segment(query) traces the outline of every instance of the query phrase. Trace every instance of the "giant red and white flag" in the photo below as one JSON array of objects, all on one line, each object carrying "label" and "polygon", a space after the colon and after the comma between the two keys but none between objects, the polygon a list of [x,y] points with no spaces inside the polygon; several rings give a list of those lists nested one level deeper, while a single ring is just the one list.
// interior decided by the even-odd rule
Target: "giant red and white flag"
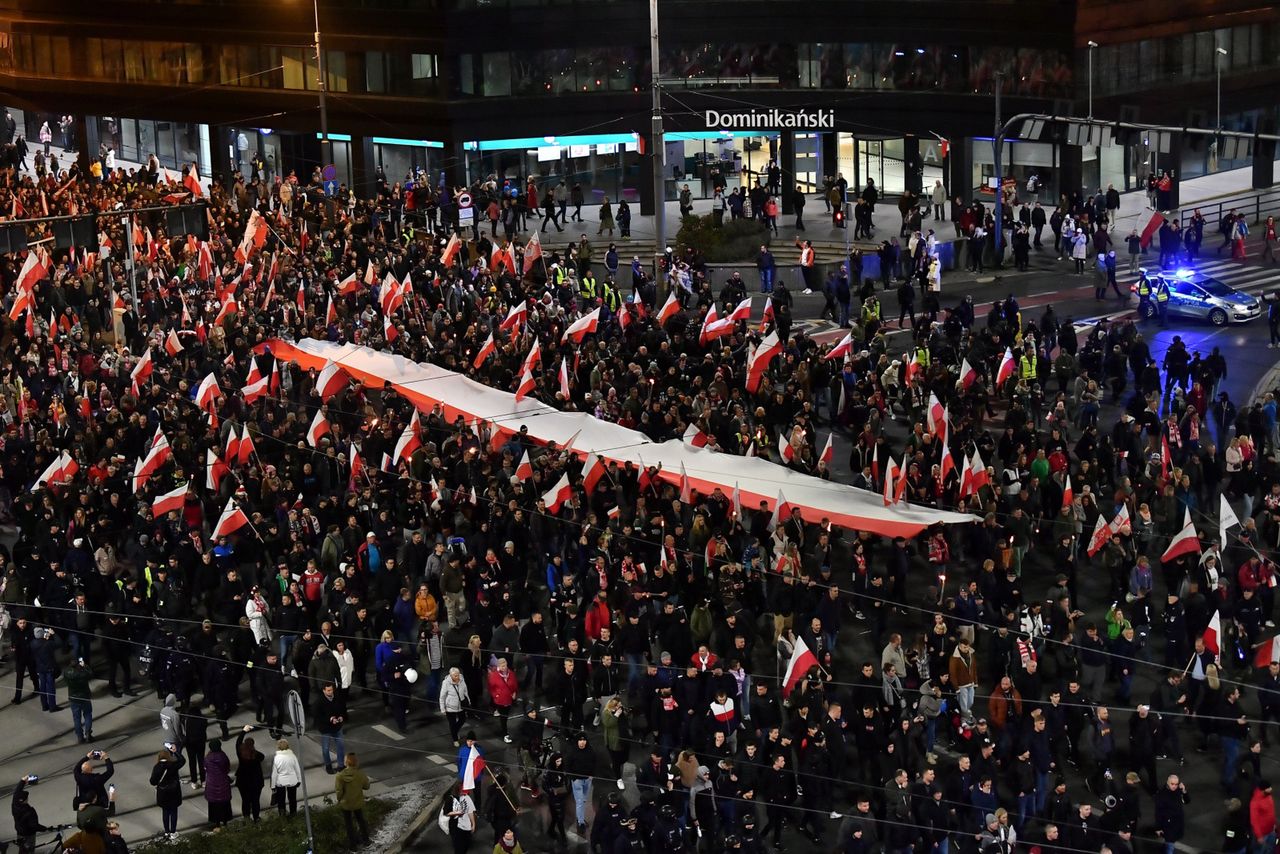
[{"label": "giant red and white flag", "polygon": [[500,330],[512,330],[517,328],[527,321],[528,309],[526,300],[522,300],[511,308],[499,326]]},{"label": "giant red and white flag", "polygon": [[218,521],[215,525],[212,532],[212,538],[216,540],[234,533],[249,524],[248,516],[236,505],[234,496],[228,500],[227,505]]},{"label": "giant red and white flag", "polygon": [[1193,553],[1198,554],[1201,550],[1199,538],[1191,518],[1189,508],[1185,508],[1184,517],[1184,526],[1173,538],[1161,558],[1162,562],[1168,562],[1174,560],[1179,556]]},{"label": "giant red and white flag", "polygon": [[206,454],[206,488],[213,492],[217,492],[223,478],[229,471],[227,466],[210,447]]},{"label": "giant red and white flag", "polygon": [[801,637],[797,636],[794,647],[783,678],[782,691],[784,698],[789,696],[793,689],[807,674],[814,667],[820,663]]},{"label": "giant red and white flag", "polygon": [[1010,378],[1014,373],[1016,364],[1012,354],[1011,348],[1007,347],[997,373],[996,386],[999,387],[1003,386],[1006,380]]}]

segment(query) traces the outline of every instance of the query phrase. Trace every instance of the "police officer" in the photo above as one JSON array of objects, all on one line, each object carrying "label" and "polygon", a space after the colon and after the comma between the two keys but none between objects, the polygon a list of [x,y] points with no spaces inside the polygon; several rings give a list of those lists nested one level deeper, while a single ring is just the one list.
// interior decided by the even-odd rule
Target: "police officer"
[{"label": "police officer", "polygon": [[1152,286],[1145,268],[1139,268],[1138,272],[1137,291],[1139,299],[1138,311],[1140,322],[1145,322],[1148,318],[1150,312],[1150,308],[1152,292]]},{"label": "police officer", "polygon": [[1162,327],[1167,327],[1168,323],[1168,311],[1170,296],[1169,285],[1165,280],[1159,279],[1155,285],[1154,296],[1159,322]]},{"label": "police officer", "polygon": [[1023,349],[1023,352],[1019,360],[1019,377],[1029,383],[1035,380],[1037,376],[1038,362],[1037,354],[1034,349],[1028,347]]},{"label": "police officer", "polygon": [[598,291],[597,281],[594,274],[589,267],[584,271],[581,277],[579,287],[579,296],[581,301],[582,311],[588,311],[594,305]]}]

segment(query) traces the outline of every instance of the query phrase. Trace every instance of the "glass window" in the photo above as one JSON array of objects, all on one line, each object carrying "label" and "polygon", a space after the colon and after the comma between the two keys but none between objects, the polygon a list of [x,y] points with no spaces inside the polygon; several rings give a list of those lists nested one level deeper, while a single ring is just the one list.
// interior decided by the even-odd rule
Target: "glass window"
[{"label": "glass window", "polygon": [[368,51],[365,55],[365,78],[367,91],[371,93],[381,93],[386,91],[385,78],[385,63],[386,57],[385,53],[378,51]]},{"label": "glass window", "polygon": [[510,55],[505,52],[497,52],[483,54],[482,95],[486,97],[507,96],[512,95],[512,80]]},{"label": "glass window", "polygon": [[411,54],[411,62],[412,76],[414,80],[436,78],[438,75],[437,56],[430,54],[415,54]]},{"label": "glass window", "polygon": [[343,92],[348,91],[346,53],[341,51],[335,51],[325,50],[325,56],[327,85],[330,91]]},{"label": "glass window", "polygon": [[281,60],[283,67],[283,88],[298,90],[309,88],[308,83],[308,69],[307,57],[312,51],[308,48],[299,48],[295,47],[281,49]]}]

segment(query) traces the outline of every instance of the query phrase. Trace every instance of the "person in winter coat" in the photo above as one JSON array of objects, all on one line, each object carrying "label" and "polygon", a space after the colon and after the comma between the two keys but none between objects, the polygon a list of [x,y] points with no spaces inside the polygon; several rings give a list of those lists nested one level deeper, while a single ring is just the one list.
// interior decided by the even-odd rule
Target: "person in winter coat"
[{"label": "person in winter coat", "polygon": [[470,707],[471,701],[468,689],[459,669],[455,667],[450,669],[448,675],[441,686],[439,696],[439,705],[441,713],[445,715],[449,723],[450,732],[454,747],[459,746],[459,734],[465,718],[466,710]]},{"label": "person in winter coat", "polygon": [[518,683],[515,673],[509,667],[506,657],[497,659],[497,666],[488,672],[487,679],[490,696],[501,723],[504,742],[512,743],[508,728],[510,711],[517,697]]},{"label": "person in winter coat", "polygon": [[184,743],[182,721],[182,717],[176,707],[176,695],[169,693],[166,698],[163,709],[160,714],[163,741],[168,744],[175,744],[179,750]]},{"label": "person in winter coat", "polygon": [[208,804],[209,822],[215,830],[227,825],[232,819],[232,789],[229,757],[222,749],[222,742],[218,739],[211,739],[209,743],[209,750],[205,757],[205,783],[204,796]]},{"label": "person in winter coat", "polygon": [[263,762],[265,758],[261,752],[256,750],[254,739],[245,737],[254,728],[246,724],[237,736],[235,751],[238,759],[235,784],[241,796],[242,816],[255,822],[260,821],[260,797],[264,784]]},{"label": "person in winter coat", "polygon": [[1250,822],[1256,853],[1261,854],[1274,851],[1276,840],[1276,813],[1272,785],[1267,780],[1259,780],[1252,795],[1249,807]]},{"label": "person in winter coat", "polygon": [[297,813],[297,792],[302,780],[302,771],[296,755],[291,751],[289,743],[286,739],[279,739],[276,743],[277,751],[273,758],[270,782],[273,791],[272,801],[281,816],[285,815],[285,803],[287,798],[290,816]]},{"label": "person in winter coat", "polygon": [[162,814],[162,831],[165,838],[170,840],[177,839],[177,813],[182,800],[181,779],[181,770],[186,761],[180,753],[165,749],[158,753],[150,778],[150,783],[156,790],[156,803]]},{"label": "person in winter coat", "polygon": [[265,594],[255,585],[245,603],[245,614],[249,621],[250,628],[253,633],[255,642],[261,644],[264,640],[270,642],[271,634],[268,622],[270,612]]},{"label": "person in winter coat", "polygon": [[[370,839],[368,826],[363,813],[365,802],[365,791],[370,788],[370,779],[360,768],[356,754],[350,753],[345,756],[345,766],[335,777],[335,789],[337,804],[342,812],[351,848],[355,849],[362,843],[368,843]],[[358,827],[359,835],[355,832]]]}]

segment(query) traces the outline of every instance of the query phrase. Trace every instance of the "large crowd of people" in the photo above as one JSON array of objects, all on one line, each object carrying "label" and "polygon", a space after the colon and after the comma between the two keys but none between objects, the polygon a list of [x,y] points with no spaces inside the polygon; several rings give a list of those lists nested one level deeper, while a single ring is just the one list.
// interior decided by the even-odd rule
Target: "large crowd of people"
[{"label": "large crowd of people", "polygon": [[[1280,667],[1273,663],[1274,551],[1280,531],[1275,399],[1233,405],[1220,388],[1226,361],[1173,346],[1157,366],[1138,326],[1119,322],[1079,337],[1069,318],[1023,313],[1012,296],[977,320],[971,298],[915,317],[907,339],[891,338],[873,293],[848,319],[849,354],[838,360],[792,325],[796,305],[782,276],[770,290],[770,312],[704,344],[703,315],[729,316],[748,293],[740,278],[715,283],[693,254],[652,275],[637,260],[624,287],[617,253],[572,230],[564,246],[456,232],[458,191],[423,179],[325,199],[319,175],[207,184],[158,167],[2,176],[0,207],[14,218],[104,212],[97,246],[8,256],[0,378],[0,515],[18,527],[0,590],[17,677],[15,703],[34,695],[53,714],[64,686],[79,742],[93,744],[92,694],[154,694],[166,741],[151,776],[166,835],[176,833],[184,784],[203,791],[212,827],[232,822],[232,771],[245,820],[258,820],[263,788],[281,814],[295,809],[300,768],[285,739],[285,692],[297,689],[318,731],[354,848],[368,835],[359,808],[367,781],[343,743],[348,722],[385,719],[427,746],[458,747],[459,782],[440,819],[460,853],[491,825],[496,852],[575,833],[597,852],[758,851],[792,833],[848,854],[888,851],[1173,851],[1187,833],[1184,744],[1216,761],[1224,797],[1222,851],[1264,850],[1275,842],[1274,808],[1261,753],[1280,710]],[[748,506],[740,515],[724,493],[685,495],[669,473],[612,465],[587,493],[579,455],[532,440],[513,414],[509,439],[356,382],[322,394],[318,376],[272,354],[272,339],[350,342],[438,365],[514,392],[535,341],[543,352],[526,395],[666,440],[697,433],[718,453],[763,456],[815,477],[836,478],[917,504],[973,513],[974,522],[892,539]],[[82,830],[108,841],[110,758],[91,750],[77,774]],[[157,206],[188,204],[207,202],[208,239],[167,232]],[[744,387],[750,351],[770,329],[784,344],[754,393]],[[601,324],[578,345],[562,343],[569,323],[598,308]],[[236,715],[252,714],[278,747],[268,762]],[[18,789],[13,808],[27,845],[42,828]],[[1213,541],[1223,495],[1244,522]],[[574,493],[552,511],[544,496],[567,473]],[[449,736],[420,736],[423,717],[448,719]],[[519,803],[545,803],[550,820],[518,818]],[[504,763],[491,745],[480,775],[477,744],[512,743]],[[820,450],[828,432],[839,436],[840,464]],[[1187,514],[1205,539],[1187,548]],[[244,523],[214,530],[236,508]],[[670,292],[680,310],[659,315]]]}]

